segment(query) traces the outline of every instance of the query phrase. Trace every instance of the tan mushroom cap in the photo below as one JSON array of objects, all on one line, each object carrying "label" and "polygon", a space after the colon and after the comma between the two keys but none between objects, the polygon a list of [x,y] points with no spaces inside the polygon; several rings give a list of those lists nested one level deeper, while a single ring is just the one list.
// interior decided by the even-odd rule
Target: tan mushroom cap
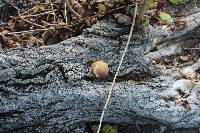
[{"label": "tan mushroom cap", "polygon": [[109,69],[107,63],[106,63],[103,61],[97,61],[91,64],[91,72],[98,78],[104,78],[108,75]]}]

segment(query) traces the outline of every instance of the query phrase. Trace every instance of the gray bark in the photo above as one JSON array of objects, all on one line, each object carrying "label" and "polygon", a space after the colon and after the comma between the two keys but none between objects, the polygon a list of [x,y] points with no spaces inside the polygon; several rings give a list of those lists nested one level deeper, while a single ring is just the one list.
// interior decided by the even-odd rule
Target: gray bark
[{"label": "gray bark", "polygon": [[[98,22],[90,28],[86,29],[82,35],[67,40],[55,45],[42,48],[21,48],[1,50],[0,53],[0,127],[1,131],[42,132],[68,132],[73,127],[82,123],[99,121],[100,116],[114,75],[127,40],[129,28],[118,24],[113,20],[109,19]],[[152,60],[162,59],[167,56],[175,55],[183,51],[182,47],[189,41],[192,36],[198,34],[200,22],[200,13],[198,12],[183,18],[187,26],[180,30],[171,31],[168,26],[150,27],[144,31],[135,29],[131,41],[130,45],[115,85],[110,102],[103,121],[118,124],[137,124],[141,125],[150,124],[173,129],[184,128],[191,129],[195,128],[194,132],[196,132],[200,124],[199,98],[199,81],[195,82],[191,79],[185,79],[181,76],[180,71],[183,73],[197,75],[195,71],[199,68],[200,60],[195,64],[182,68],[160,64],[152,64]],[[89,69],[90,63],[96,60],[105,60],[109,65],[109,75],[104,79],[97,79],[90,73]]]}]

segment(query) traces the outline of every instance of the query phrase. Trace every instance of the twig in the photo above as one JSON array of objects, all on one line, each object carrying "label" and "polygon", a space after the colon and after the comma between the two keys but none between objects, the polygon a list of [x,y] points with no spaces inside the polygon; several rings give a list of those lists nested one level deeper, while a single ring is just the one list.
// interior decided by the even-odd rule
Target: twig
[{"label": "twig", "polygon": [[66,10],[67,6],[66,1],[64,4],[64,11],[65,23],[67,27],[68,22],[67,13],[67,8]]},{"label": "twig", "polygon": [[[61,26],[55,28],[53,27],[48,28],[44,29],[39,29],[24,31],[14,32],[10,32],[10,34],[18,34],[29,33],[38,32],[42,32],[56,29],[63,28],[64,28],[70,31],[74,31],[70,28],[68,28],[74,25],[71,25],[67,27],[65,25],[61,25]],[[56,25],[55,24],[55,26],[56,26]]]},{"label": "twig", "polygon": [[20,17],[22,20],[28,23],[38,27],[46,29],[46,27],[32,22],[28,20],[24,20],[26,19]]},{"label": "twig", "polygon": [[56,16],[53,5],[52,0],[50,6],[51,4],[51,6],[54,18],[54,24],[56,21]]},{"label": "twig", "polygon": [[49,29],[39,29],[33,30],[23,31],[15,32],[11,32],[11,34],[19,34],[28,33],[37,32],[46,31],[54,29],[55,28],[51,28]]},{"label": "twig", "polygon": [[31,12],[32,8],[28,10],[23,12],[22,14],[21,12],[21,16],[25,16],[25,14],[29,14],[27,13]]},{"label": "twig", "polygon": [[73,5],[74,4],[78,6],[77,8],[80,10],[84,11],[84,10],[80,3],[76,0],[77,1],[73,1]]},{"label": "twig", "polygon": [[[120,7],[106,11],[107,12],[101,12],[95,15],[83,18],[78,21],[72,22],[74,23],[69,25],[68,23],[67,27],[64,28],[68,28],[71,29],[69,28],[75,26],[81,22],[83,22],[83,21],[97,17],[100,15],[104,15],[115,11],[118,10],[128,7],[126,6],[122,6]],[[24,31],[14,32],[12,32],[10,33],[17,34],[30,33],[35,32],[39,32],[46,31],[54,29],[55,28],[49,28],[47,29],[39,29]],[[57,26],[57,28],[61,28],[62,26],[66,26],[66,24],[59,26],[56,25],[58,24],[51,24],[47,22],[43,21],[42,22],[50,26]],[[127,6],[131,6],[133,5],[129,5]]]},{"label": "twig", "polygon": [[72,14],[73,14],[79,18],[81,18],[81,15],[80,15],[75,11],[74,10],[71,6],[68,0],[65,0],[67,6]]},{"label": "twig", "polygon": [[135,9],[135,10],[132,23],[131,29],[128,37],[128,42],[127,40],[126,46],[124,50],[119,64],[113,80],[111,87],[109,90],[109,93],[104,107],[100,118],[100,122],[98,128],[97,133],[99,133],[101,128],[102,123],[105,112],[107,108],[108,103],[109,103],[113,88],[117,77],[123,61],[126,53],[127,52],[130,41],[132,35],[133,29],[135,25],[136,16],[138,8],[138,4],[136,2]]},{"label": "twig", "polygon": [[187,48],[183,47],[184,50],[200,50],[200,48]]},{"label": "twig", "polygon": [[47,14],[52,14],[54,12],[50,11],[46,11],[46,12],[38,14],[28,15],[25,16],[21,15],[21,18],[23,18],[36,17],[41,16]]},{"label": "twig", "polygon": [[52,24],[45,21],[41,20],[42,23],[47,26],[57,26],[57,24]]},{"label": "twig", "polygon": [[[115,11],[128,7],[126,6],[123,6],[119,7],[109,10],[105,12],[100,12],[92,16],[86,17],[83,18],[79,20],[74,22],[75,23],[71,25],[76,25],[80,23],[82,21],[84,21],[90,19],[95,18],[101,15],[104,15]],[[129,5],[127,6],[131,6],[133,5]]]}]

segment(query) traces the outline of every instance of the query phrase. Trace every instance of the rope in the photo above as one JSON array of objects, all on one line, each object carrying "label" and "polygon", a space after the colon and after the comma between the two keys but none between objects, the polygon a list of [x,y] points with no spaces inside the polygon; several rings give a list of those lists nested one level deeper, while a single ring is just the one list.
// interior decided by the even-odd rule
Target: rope
[{"label": "rope", "polygon": [[135,9],[135,10],[133,18],[132,24],[128,38],[128,40],[126,44],[126,46],[124,50],[119,64],[113,80],[111,87],[110,87],[108,96],[105,104],[100,118],[100,122],[98,128],[97,133],[99,133],[101,128],[102,123],[105,112],[107,108],[108,104],[109,103],[113,88],[117,77],[123,61],[126,53],[128,49],[129,43],[130,45],[130,40],[132,35],[133,29],[135,25],[136,16],[137,14],[138,5],[136,2]]}]

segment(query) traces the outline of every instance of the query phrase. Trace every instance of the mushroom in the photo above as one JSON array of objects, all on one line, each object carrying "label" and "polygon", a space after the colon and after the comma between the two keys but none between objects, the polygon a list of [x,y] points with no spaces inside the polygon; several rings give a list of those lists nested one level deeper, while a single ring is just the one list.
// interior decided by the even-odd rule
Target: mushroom
[{"label": "mushroom", "polygon": [[97,61],[91,64],[91,69],[90,67],[91,72],[96,76],[94,77],[100,78],[104,78],[108,75],[109,69],[107,63],[106,63],[103,61]]}]

